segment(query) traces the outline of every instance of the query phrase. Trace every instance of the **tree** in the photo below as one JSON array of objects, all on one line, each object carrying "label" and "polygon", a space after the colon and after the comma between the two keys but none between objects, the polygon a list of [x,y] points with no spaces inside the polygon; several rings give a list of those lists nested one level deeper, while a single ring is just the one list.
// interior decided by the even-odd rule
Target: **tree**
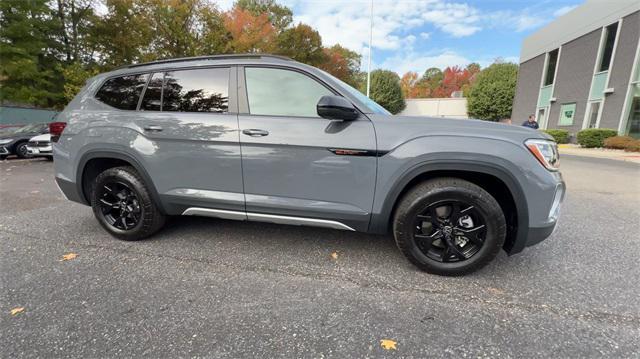
[{"label": "tree", "polygon": [[321,38],[318,32],[314,30],[309,26],[301,23],[294,27],[286,29],[278,35],[277,41],[278,53],[289,57],[297,61],[312,65],[318,65],[326,59],[323,51]]},{"label": "tree", "polygon": [[66,62],[70,63],[78,61],[85,62],[91,62],[95,49],[95,42],[92,41],[93,28],[97,18],[94,11],[95,0],[56,0],[56,16],[58,28],[54,35],[56,35],[61,39],[62,49]]},{"label": "tree", "polygon": [[107,10],[106,14],[95,23],[95,40],[98,45],[98,57],[102,65],[107,69],[128,64],[147,61],[156,58],[150,52],[149,46],[152,42],[154,31],[152,27],[152,22],[143,3],[136,0],[107,0],[105,3]]},{"label": "tree", "polygon": [[231,39],[228,45],[233,52],[240,53],[269,52],[273,52],[276,47],[276,32],[266,13],[262,13],[258,15],[254,15],[248,10],[236,6],[224,14],[224,24],[227,31],[229,32]]},{"label": "tree", "polygon": [[2,0],[0,4],[0,100],[32,105],[40,107],[59,107],[62,100],[62,81],[61,76],[56,66],[57,62],[55,55],[58,50],[50,35],[56,30],[56,24],[46,0]]},{"label": "tree", "polygon": [[418,80],[418,76],[416,72],[409,71],[402,76],[400,81],[402,92],[405,98],[418,98],[418,90],[420,90],[416,87]]},{"label": "tree", "polygon": [[95,76],[98,72],[97,68],[88,69],[79,62],[75,62],[65,67],[62,71],[64,79],[64,98],[66,102],[70,102],[85,84],[90,77]]},{"label": "tree", "polygon": [[517,64],[507,63],[495,63],[490,66],[479,73],[469,92],[468,99],[468,112],[471,117],[478,118],[483,120],[496,121],[510,117],[512,109],[513,100],[515,92],[518,68]]},{"label": "tree", "polygon": [[403,110],[406,105],[400,83],[400,78],[396,73],[391,71],[378,69],[371,72],[371,81],[370,98],[392,113],[396,114]]},{"label": "tree", "polygon": [[317,66],[354,87],[358,88],[362,80],[360,69],[360,63],[361,59],[360,55],[337,44],[329,48],[324,48],[325,60]]},{"label": "tree", "polygon": [[237,0],[234,7],[249,11],[254,16],[259,16],[263,14],[266,14],[270,22],[278,33],[284,31],[293,21],[293,13],[288,7],[277,4],[274,0]]}]

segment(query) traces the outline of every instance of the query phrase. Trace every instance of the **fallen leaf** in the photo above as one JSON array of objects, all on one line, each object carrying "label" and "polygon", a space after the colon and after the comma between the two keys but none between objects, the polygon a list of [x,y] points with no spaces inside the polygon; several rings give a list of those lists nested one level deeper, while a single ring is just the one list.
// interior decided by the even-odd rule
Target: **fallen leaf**
[{"label": "fallen leaf", "polygon": [[23,312],[26,309],[23,307],[18,307],[16,308],[15,308],[10,311],[11,315],[15,316],[16,315]]},{"label": "fallen leaf", "polygon": [[338,256],[338,253],[336,252],[332,252],[330,255],[332,259],[337,260]]},{"label": "fallen leaf", "polygon": [[501,295],[505,294],[504,290],[502,290],[498,288],[489,287],[488,290],[490,292],[495,295]]},{"label": "fallen leaf", "polygon": [[393,340],[387,339],[382,339],[380,340],[380,344],[384,350],[394,350],[398,349],[396,347],[397,342]]},{"label": "fallen leaf", "polygon": [[74,259],[78,256],[76,253],[68,253],[63,255],[61,260],[59,261],[66,261]]}]

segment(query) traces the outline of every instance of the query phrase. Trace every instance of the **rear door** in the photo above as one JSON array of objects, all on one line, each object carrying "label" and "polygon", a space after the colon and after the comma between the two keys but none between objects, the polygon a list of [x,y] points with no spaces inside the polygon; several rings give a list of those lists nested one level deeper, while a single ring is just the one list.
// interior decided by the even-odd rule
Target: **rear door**
[{"label": "rear door", "polygon": [[145,159],[145,164],[163,200],[178,206],[180,211],[190,207],[200,207],[239,211],[244,211],[244,201],[235,91],[236,87],[236,72],[234,67],[210,67],[204,68],[178,69],[153,73],[140,102],[137,123],[142,134],[132,144]]},{"label": "rear door", "polygon": [[249,219],[296,224],[314,224],[337,228],[363,230],[367,228],[373,199],[377,157],[375,136],[372,123],[362,114],[356,121],[331,121],[317,116],[316,105],[322,95],[334,95],[334,91],[312,75],[294,69],[270,67],[248,67],[239,67],[239,123],[246,205]]}]

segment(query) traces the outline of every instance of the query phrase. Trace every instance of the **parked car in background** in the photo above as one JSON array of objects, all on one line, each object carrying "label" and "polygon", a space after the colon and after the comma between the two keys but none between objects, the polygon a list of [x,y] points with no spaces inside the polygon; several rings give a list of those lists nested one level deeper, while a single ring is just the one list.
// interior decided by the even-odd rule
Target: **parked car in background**
[{"label": "parked car in background", "polygon": [[169,60],[133,65],[93,77],[51,125],[55,164],[55,180],[68,199],[92,206],[97,220],[112,236],[124,240],[141,240],[162,228],[167,215],[195,215],[296,225],[310,225],[353,231],[394,235],[399,249],[414,264],[425,271],[445,275],[461,275],[475,270],[492,261],[501,249],[512,255],[549,237],[556,225],[565,188],[560,172],[557,146],[550,136],[530,129],[476,120],[450,120],[441,118],[394,116],[357,90],[322,70],[285,58],[267,55],[231,55]]},{"label": "parked car in background", "polygon": [[11,124],[9,125],[0,125],[0,136],[13,132],[20,128],[26,126],[23,124]]},{"label": "parked car in background", "polygon": [[27,143],[32,137],[49,132],[48,124],[44,123],[40,123],[38,124],[29,124],[10,132],[0,136],[0,160],[4,160],[8,155],[16,155],[20,158],[28,157]]},{"label": "parked car in background", "polygon": [[27,152],[30,157],[44,157],[50,160],[53,160],[52,153],[52,148],[51,135],[47,133],[47,134],[38,135],[30,139],[27,144]]}]

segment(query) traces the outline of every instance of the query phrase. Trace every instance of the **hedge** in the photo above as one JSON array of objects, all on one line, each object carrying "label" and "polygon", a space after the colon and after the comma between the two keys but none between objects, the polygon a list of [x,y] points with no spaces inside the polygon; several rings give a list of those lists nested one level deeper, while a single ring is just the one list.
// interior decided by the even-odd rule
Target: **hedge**
[{"label": "hedge", "polygon": [[605,139],[604,144],[604,148],[617,149],[622,149],[629,152],[640,152],[640,140],[629,136],[616,136]]},{"label": "hedge", "polygon": [[569,133],[567,130],[559,129],[547,129],[549,130],[544,130],[542,131],[546,133],[553,137],[556,143],[561,144],[565,144],[569,142]]},{"label": "hedge", "polygon": [[604,147],[604,140],[617,135],[617,131],[612,129],[604,129],[592,128],[579,131],[577,135],[577,142],[583,147],[589,148],[600,147]]}]

